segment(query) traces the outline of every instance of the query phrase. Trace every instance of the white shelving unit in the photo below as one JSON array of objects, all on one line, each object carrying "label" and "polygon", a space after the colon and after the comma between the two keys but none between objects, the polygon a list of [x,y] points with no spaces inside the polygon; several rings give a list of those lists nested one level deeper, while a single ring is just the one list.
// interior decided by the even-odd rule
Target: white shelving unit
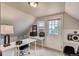
[{"label": "white shelving unit", "polygon": [[41,20],[37,21],[36,25],[37,23],[37,31],[39,39],[38,37],[38,41],[37,42],[39,46],[40,44],[43,48],[44,44],[44,41],[45,37],[39,37],[39,35],[40,32],[42,32],[46,33],[45,29],[46,31],[45,26],[45,21]]}]

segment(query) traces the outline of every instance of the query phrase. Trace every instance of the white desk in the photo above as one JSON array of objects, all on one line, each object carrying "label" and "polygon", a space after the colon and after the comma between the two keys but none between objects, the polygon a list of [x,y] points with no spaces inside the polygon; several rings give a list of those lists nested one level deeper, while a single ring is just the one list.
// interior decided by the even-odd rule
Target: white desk
[{"label": "white desk", "polygon": [[[13,56],[17,54],[13,53],[15,52],[14,49],[15,51],[17,47],[16,42],[12,42],[10,46],[6,47],[5,47],[2,45],[0,45],[0,51],[2,51],[2,55],[5,56]],[[28,38],[26,39],[24,39],[22,40],[22,44],[17,46],[21,46],[26,44],[29,44],[33,42],[35,42],[36,45],[36,39]],[[36,51],[36,47],[35,45],[35,49]],[[13,51],[14,52],[12,52],[12,51]]]}]

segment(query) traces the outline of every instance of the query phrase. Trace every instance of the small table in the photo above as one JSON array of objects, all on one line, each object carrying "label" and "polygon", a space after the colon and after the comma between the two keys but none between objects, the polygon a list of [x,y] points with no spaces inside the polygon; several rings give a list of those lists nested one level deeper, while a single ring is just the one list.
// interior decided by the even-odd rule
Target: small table
[{"label": "small table", "polygon": [[41,45],[43,49],[44,43],[45,42],[43,42],[45,38],[46,37],[42,37],[36,36],[34,37],[30,37],[32,38],[38,40],[36,41],[40,40],[42,44],[43,45]]},{"label": "small table", "polygon": [[[45,37],[33,36],[35,37],[31,37],[29,38],[36,39],[36,41],[40,40],[41,42],[41,46],[43,50],[44,42]],[[36,45],[36,44],[35,43],[35,45]]]}]

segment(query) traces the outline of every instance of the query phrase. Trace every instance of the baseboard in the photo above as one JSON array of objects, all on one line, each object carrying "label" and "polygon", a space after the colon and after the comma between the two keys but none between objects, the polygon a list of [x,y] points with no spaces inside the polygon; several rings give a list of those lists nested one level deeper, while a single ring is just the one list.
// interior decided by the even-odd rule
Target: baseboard
[{"label": "baseboard", "polygon": [[[43,46],[43,48],[45,48],[52,51],[62,52],[63,53],[61,50],[59,50],[52,48],[45,46]],[[42,47],[41,45],[37,44],[38,47]]]}]

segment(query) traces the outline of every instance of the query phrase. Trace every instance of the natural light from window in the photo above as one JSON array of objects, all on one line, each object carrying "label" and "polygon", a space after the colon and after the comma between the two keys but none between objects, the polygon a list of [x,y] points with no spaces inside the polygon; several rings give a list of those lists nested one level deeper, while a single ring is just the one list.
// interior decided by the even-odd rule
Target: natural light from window
[{"label": "natural light from window", "polygon": [[48,35],[58,35],[59,33],[59,18],[58,20],[56,19],[54,20],[49,20],[48,23]]}]

